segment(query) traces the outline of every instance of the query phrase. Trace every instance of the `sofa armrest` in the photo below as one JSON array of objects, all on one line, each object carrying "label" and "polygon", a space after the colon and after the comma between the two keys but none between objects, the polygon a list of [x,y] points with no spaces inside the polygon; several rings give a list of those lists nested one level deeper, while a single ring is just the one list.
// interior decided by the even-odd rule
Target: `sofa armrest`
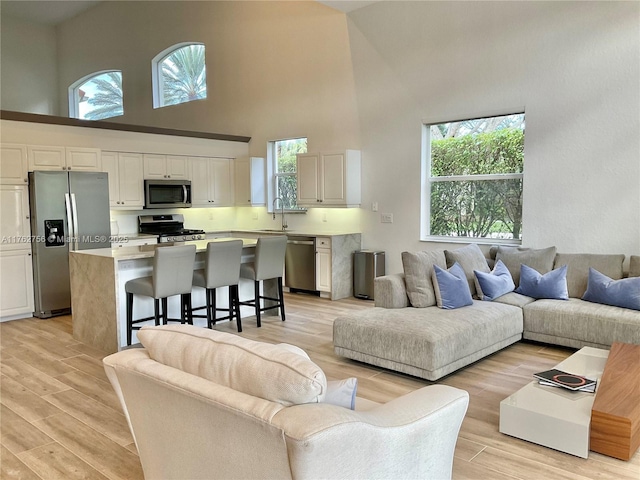
[{"label": "sofa armrest", "polygon": [[374,292],[375,306],[385,308],[402,308],[410,306],[407,294],[404,273],[399,273],[376,277],[374,283]]},{"label": "sofa armrest", "polygon": [[273,423],[284,429],[294,478],[428,478],[450,478],[454,451],[460,427],[468,406],[469,397],[466,391],[443,385],[425,387],[367,411],[360,412],[325,404],[311,404],[294,406],[283,410],[274,417]]}]

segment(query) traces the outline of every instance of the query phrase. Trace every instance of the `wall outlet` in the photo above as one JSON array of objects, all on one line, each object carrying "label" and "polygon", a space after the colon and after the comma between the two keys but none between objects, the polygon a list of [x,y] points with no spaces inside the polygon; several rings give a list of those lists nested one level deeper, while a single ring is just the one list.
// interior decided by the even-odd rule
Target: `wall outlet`
[{"label": "wall outlet", "polygon": [[208,220],[213,220],[214,218],[213,212],[209,212],[208,218],[210,219]]},{"label": "wall outlet", "polygon": [[381,216],[381,223],[393,223],[393,214],[389,213],[382,213]]},{"label": "wall outlet", "polygon": [[372,206],[371,207],[373,212],[377,212],[378,210],[378,202],[372,202]]},{"label": "wall outlet", "polygon": [[322,215],[322,220],[323,222],[327,222],[327,215],[328,214],[324,213]]},{"label": "wall outlet", "polygon": [[255,220],[258,220],[258,213],[256,212],[254,212],[252,217],[254,221]]}]

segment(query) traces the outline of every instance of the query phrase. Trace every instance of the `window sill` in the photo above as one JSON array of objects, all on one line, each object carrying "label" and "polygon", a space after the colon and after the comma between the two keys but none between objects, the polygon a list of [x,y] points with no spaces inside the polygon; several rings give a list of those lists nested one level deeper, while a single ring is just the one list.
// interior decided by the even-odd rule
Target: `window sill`
[{"label": "window sill", "polygon": [[435,236],[428,236],[420,239],[421,242],[436,243],[453,243],[451,244],[461,243],[467,244],[474,243],[480,245],[495,245],[514,246],[516,247],[521,246],[521,241],[510,239],[500,239],[469,237],[457,237]]}]

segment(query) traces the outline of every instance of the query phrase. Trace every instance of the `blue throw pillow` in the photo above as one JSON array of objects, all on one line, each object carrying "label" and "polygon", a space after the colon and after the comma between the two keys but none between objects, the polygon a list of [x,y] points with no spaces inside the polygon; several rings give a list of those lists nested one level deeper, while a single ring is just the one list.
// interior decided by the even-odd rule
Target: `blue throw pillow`
[{"label": "blue throw pillow", "polygon": [[461,266],[456,262],[453,266],[446,270],[434,264],[433,281],[436,297],[438,307],[445,309],[453,309],[473,304],[469,286],[465,273]]},{"label": "blue throw pillow", "polygon": [[497,260],[493,270],[489,273],[474,270],[476,280],[477,292],[479,299],[487,301],[491,301],[507,293],[511,292],[515,289],[515,285],[508,269],[501,260]]},{"label": "blue throw pillow", "polygon": [[549,299],[568,300],[568,289],[566,280],[567,264],[542,275],[534,269],[522,263],[520,273],[520,285],[514,292],[537,299]]},{"label": "blue throw pillow", "polygon": [[582,299],[591,302],[631,309],[640,310],[640,277],[634,277],[617,280],[612,279],[592,268],[589,268],[588,284],[587,289]]}]

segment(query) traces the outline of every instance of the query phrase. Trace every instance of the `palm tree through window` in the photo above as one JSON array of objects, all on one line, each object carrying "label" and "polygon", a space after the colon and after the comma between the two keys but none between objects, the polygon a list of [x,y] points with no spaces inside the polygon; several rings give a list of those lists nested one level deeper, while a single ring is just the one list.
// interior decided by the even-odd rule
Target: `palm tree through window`
[{"label": "palm tree through window", "polygon": [[178,48],[174,46],[160,53],[153,61],[154,79],[154,108],[178,104],[207,98],[207,91],[205,54],[205,46],[201,44],[181,44]]},{"label": "palm tree through window", "polygon": [[69,117],[90,120],[99,120],[124,115],[122,79],[122,71],[115,70],[94,73],[75,82],[69,89]]}]

